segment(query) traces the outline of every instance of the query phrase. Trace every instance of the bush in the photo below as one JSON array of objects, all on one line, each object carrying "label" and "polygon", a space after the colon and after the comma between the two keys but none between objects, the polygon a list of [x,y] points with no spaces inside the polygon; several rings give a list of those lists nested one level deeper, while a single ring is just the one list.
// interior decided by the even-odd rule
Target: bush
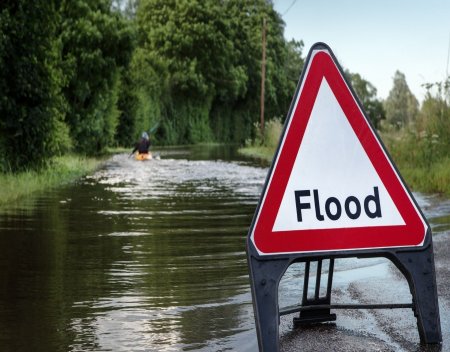
[{"label": "bush", "polygon": [[384,125],[382,135],[388,149],[406,181],[413,189],[428,192],[444,193],[450,196],[450,108],[446,100],[441,97],[428,94],[423,104],[420,112],[417,121],[409,126],[398,130],[394,127]]},{"label": "bush", "polygon": [[63,152],[70,144],[64,120],[65,106],[61,91],[63,80],[58,53],[59,47],[56,35],[57,22],[59,18],[58,14],[52,1],[34,1],[17,0],[3,2],[0,14],[0,117],[0,171],[15,171],[39,167],[54,155]]},{"label": "bush", "polygon": [[262,135],[261,126],[260,122],[254,122],[254,129],[255,137],[251,142],[247,141],[247,145],[249,144],[253,146],[260,146],[274,149],[278,146],[281,134],[283,129],[283,125],[280,118],[275,118],[270,120],[265,123],[264,130],[264,135]]}]

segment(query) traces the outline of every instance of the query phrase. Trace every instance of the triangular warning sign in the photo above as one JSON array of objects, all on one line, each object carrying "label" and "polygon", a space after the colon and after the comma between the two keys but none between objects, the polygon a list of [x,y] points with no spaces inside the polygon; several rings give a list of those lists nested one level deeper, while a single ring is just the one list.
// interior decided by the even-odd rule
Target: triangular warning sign
[{"label": "triangular warning sign", "polygon": [[361,108],[329,48],[322,44],[317,44],[311,49],[286,125],[280,144],[266,183],[250,233],[250,238],[260,255],[311,252],[358,250],[364,249],[421,246],[424,242],[428,227],[426,222]]}]

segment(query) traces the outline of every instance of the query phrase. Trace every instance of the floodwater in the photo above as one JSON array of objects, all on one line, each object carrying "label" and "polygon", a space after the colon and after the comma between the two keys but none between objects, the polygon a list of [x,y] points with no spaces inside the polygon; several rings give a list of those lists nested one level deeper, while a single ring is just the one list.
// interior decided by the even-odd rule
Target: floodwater
[{"label": "floodwater", "polygon": [[[99,170],[77,182],[0,209],[0,351],[257,351],[257,343],[245,252],[245,240],[268,170],[266,165],[240,158],[233,149],[221,146],[161,150],[161,159],[143,162],[134,161],[125,154],[114,156]],[[378,292],[375,285],[386,277],[393,277],[392,281],[406,296],[399,299],[411,299],[403,281],[396,279],[389,264],[383,259],[359,260],[336,260],[334,297],[343,302],[359,302],[380,296],[380,292],[400,298],[392,283]],[[366,330],[371,341],[381,341],[393,350],[408,350],[410,345],[398,343],[388,333],[377,327],[378,321],[366,316],[367,327],[358,326],[352,316],[344,314],[337,323],[336,330],[353,331],[353,337]],[[450,227],[450,203],[435,196],[424,197],[419,195],[418,200],[431,221],[435,238],[448,236]],[[290,267],[280,285],[280,306],[295,304],[301,296],[302,265]],[[289,323],[282,322],[282,347],[288,349],[297,343],[290,331]],[[411,335],[417,334],[412,311],[405,326]],[[366,291],[358,291],[359,282],[369,276],[371,285]],[[414,335],[411,343],[417,347]]]}]

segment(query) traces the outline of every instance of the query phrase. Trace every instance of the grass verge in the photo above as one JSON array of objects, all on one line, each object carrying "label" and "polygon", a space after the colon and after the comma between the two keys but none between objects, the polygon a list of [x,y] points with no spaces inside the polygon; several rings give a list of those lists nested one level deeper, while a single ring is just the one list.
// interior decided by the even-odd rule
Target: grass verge
[{"label": "grass verge", "polygon": [[262,146],[253,146],[249,147],[245,147],[238,149],[238,152],[243,155],[254,158],[264,160],[270,163],[272,160],[275,152],[275,148]]},{"label": "grass verge", "polygon": [[434,162],[427,167],[401,164],[397,165],[402,176],[408,185],[412,190],[427,193],[438,193],[450,197],[450,159],[448,156],[447,158]]},{"label": "grass verge", "polygon": [[28,171],[17,173],[0,174],[0,206],[19,200],[37,192],[71,182],[93,171],[100,166],[104,159],[83,157],[79,156],[71,155],[52,159],[48,166],[38,171]]}]

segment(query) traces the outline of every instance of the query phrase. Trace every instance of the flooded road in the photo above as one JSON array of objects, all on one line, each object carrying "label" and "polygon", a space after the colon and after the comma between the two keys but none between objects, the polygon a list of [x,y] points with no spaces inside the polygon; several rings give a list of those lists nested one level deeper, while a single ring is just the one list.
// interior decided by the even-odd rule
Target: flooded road
[{"label": "flooded road", "polygon": [[[0,351],[257,351],[257,345],[245,252],[245,240],[267,172],[267,167],[238,157],[232,149],[199,147],[187,149],[161,149],[161,160],[137,162],[123,154],[112,157],[102,169],[78,182],[0,209]],[[281,318],[281,348],[286,351],[298,349],[306,351],[331,350],[354,351],[421,351],[415,319],[410,309],[388,311],[339,311],[336,323],[292,331],[292,314]],[[386,259],[336,259],[332,299],[334,303],[363,303],[410,302],[411,298],[406,281]],[[443,336],[442,351],[449,351],[450,327],[449,313],[450,295],[450,202],[433,196],[417,198],[433,227]],[[303,264],[297,264],[289,268],[280,285],[280,306],[296,304],[301,296]]]}]

